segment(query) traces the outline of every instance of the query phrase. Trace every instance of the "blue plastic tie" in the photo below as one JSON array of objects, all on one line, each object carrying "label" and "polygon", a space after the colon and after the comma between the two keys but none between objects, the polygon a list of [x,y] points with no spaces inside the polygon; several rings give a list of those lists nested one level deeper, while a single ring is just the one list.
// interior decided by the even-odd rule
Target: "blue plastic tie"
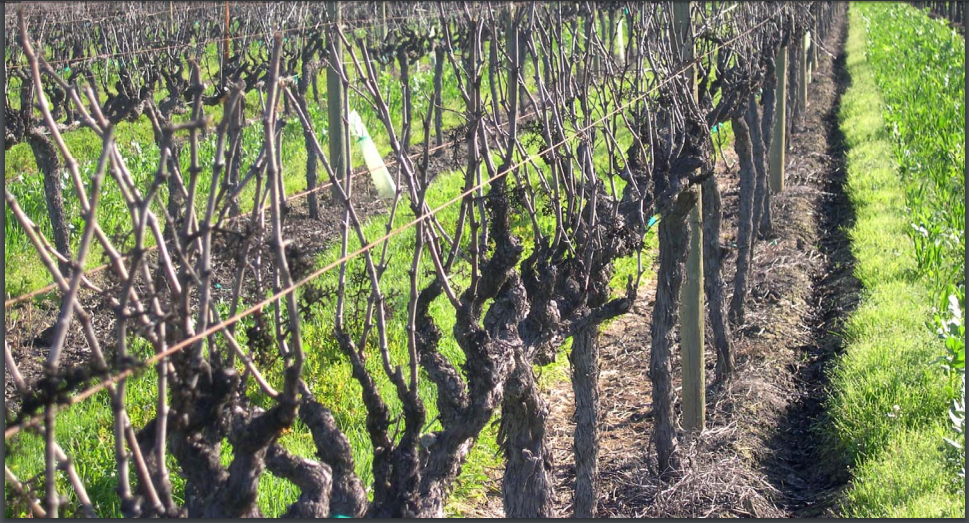
[{"label": "blue plastic tie", "polygon": [[659,221],[659,216],[657,215],[653,215],[649,220],[646,228],[650,228],[654,225]]}]

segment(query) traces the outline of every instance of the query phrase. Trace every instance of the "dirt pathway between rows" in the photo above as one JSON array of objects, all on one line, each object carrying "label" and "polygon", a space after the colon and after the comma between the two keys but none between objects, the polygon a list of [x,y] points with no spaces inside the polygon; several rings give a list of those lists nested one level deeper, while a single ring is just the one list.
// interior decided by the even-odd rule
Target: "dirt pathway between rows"
[{"label": "dirt pathway between rows", "polygon": [[[823,456],[816,426],[823,422],[825,369],[840,349],[839,324],[857,304],[859,285],[852,275],[853,260],[844,230],[855,218],[843,189],[845,180],[844,143],[837,123],[841,95],[849,84],[843,54],[848,19],[843,15],[823,47],[838,56],[822,51],[809,93],[809,104],[789,143],[786,190],[773,198],[774,237],[756,243],[746,325],[731,332],[737,365],[734,377],[724,385],[713,383],[715,355],[708,341],[706,359],[708,413],[706,430],[694,442],[680,440],[685,469],[675,481],[661,484],[657,479],[655,449],[649,444],[653,428],[649,366],[649,331],[656,282],[649,282],[631,312],[605,328],[601,336],[601,429],[599,517],[815,517],[836,515],[838,497],[848,479],[845,467]],[[574,402],[570,383],[564,380],[544,392],[550,408],[548,429],[554,456],[558,515],[571,516],[575,473],[572,448]],[[724,207],[723,245],[735,246],[738,186],[736,157],[725,151],[730,165],[720,175]],[[486,517],[503,517],[499,469],[486,498],[468,514]],[[724,273],[730,301],[737,252],[732,250],[725,261]],[[679,392],[679,352],[673,350],[674,386]]]}]

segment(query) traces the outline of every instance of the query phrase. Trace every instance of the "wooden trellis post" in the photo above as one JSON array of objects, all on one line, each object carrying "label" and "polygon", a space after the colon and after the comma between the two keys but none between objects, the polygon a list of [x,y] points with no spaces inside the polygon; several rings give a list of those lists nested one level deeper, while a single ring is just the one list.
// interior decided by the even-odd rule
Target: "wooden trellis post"
[{"label": "wooden trellis post", "polygon": [[800,70],[797,81],[797,97],[798,103],[801,107],[800,115],[807,111],[807,85],[811,80],[811,70],[809,66],[810,60],[808,54],[808,46],[811,42],[811,32],[807,31],[801,41],[801,48],[798,50],[800,66]]},{"label": "wooden trellis post", "polygon": [[[588,48],[592,48],[594,40],[596,37],[596,28],[597,22],[601,16],[599,12],[594,10],[591,14],[588,20],[589,26],[586,33],[588,37],[585,43]],[[592,56],[593,60],[592,69],[595,75],[601,74],[602,66],[599,53],[593,51]]]},{"label": "wooden trellis post", "polygon": [[[381,29],[380,34],[381,40],[381,44],[386,41],[388,34],[387,9],[387,2],[381,2]],[[381,61],[380,63],[380,70],[382,74],[385,71],[386,67]]]},{"label": "wooden trellis post", "polygon": [[787,106],[786,108],[787,92],[786,86],[788,74],[787,65],[788,46],[782,46],[779,50],[775,61],[776,87],[776,97],[773,130],[773,137],[769,154],[770,182],[770,188],[773,195],[784,190],[785,178],[786,132]]},{"label": "wooden trellis post", "polygon": [[[824,33],[822,29],[823,22],[819,21],[815,21],[815,31],[812,32],[813,37],[810,48],[811,54],[811,64],[813,71],[817,71],[819,63],[819,43],[824,39]],[[819,16],[821,10],[819,8]]]},{"label": "wooden trellis post", "polygon": [[229,57],[229,32],[230,18],[229,3],[227,0],[224,5],[224,11],[225,23],[224,30],[223,53],[223,58],[226,63]]},{"label": "wooden trellis post", "polygon": [[[349,144],[347,139],[348,129],[347,117],[348,111],[346,90],[339,72],[334,64],[340,65],[343,55],[342,40],[333,36],[338,30],[339,26],[342,22],[340,3],[336,1],[332,1],[327,4],[329,18],[335,25],[331,30],[331,52],[327,76],[328,141],[330,158],[330,162],[338,179],[344,176],[349,168]],[[349,195],[351,187],[344,187],[345,191]],[[334,186],[334,198],[339,193]]]},{"label": "wooden trellis post", "polygon": [[[685,277],[681,292],[680,328],[682,361],[682,397],[683,427],[688,432],[701,432],[705,425],[704,325],[703,302],[702,222],[702,195],[698,195],[698,199],[689,216],[690,236],[690,248],[686,264]],[[691,2],[673,2],[673,19],[677,42],[682,42],[686,60],[693,60],[695,54],[690,13]],[[690,67],[686,73],[691,79],[694,98],[697,96],[696,67]]]},{"label": "wooden trellis post", "polygon": [[814,56],[815,48],[815,43],[813,39],[815,34],[815,31],[808,31],[805,36],[804,48],[805,56],[806,86],[813,82],[813,75],[815,68],[815,60]]},{"label": "wooden trellis post", "polygon": [[[506,47],[508,58],[506,63],[508,76],[507,83],[507,91],[506,95],[509,101],[509,107],[513,108],[518,107],[518,100],[519,88],[518,83],[519,67],[521,67],[521,55],[518,44],[519,37],[517,32],[518,30],[515,20],[516,12],[516,5],[512,3],[507,6],[508,23],[506,35]],[[509,120],[509,126],[513,126],[517,127],[517,121],[513,118]]]},{"label": "wooden trellis post", "polygon": [[[830,9],[826,7],[822,7],[817,24],[817,41],[820,42],[826,38],[827,34],[827,21],[830,11]],[[817,68],[817,63],[820,55],[816,52],[815,57],[815,68]]]},{"label": "wooden trellis post", "polygon": [[229,15],[229,5],[228,1],[224,1],[224,18],[222,60],[221,59],[220,76],[221,85],[224,87],[226,83],[226,78],[225,71],[228,63],[229,55],[229,24],[230,20]]}]

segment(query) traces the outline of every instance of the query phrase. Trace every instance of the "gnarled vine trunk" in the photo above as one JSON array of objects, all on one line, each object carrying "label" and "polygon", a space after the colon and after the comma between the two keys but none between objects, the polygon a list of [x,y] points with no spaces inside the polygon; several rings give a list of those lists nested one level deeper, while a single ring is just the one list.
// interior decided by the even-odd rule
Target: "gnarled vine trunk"
[{"label": "gnarled vine trunk", "polygon": [[[763,106],[761,122],[761,135],[764,150],[769,152],[772,145],[776,98],[776,66],[774,56],[768,52],[765,61],[766,66],[765,73],[765,81],[762,91],[762,97],[761,102]],[[765,168],[765,174],[762,186],[758,183],[755,195],[755,228],[757,236],[762,239],[766,238],[772,233],[773,225],[772,221],[770,177],[769,169]]]},{"label": "gnarled vine trunk", "polygon": [[762,118],[755,96],[752,92],[749,98],[749,108],[745,116],[749,128],[752,147],[752,153],[755,171],[755,184],[753,196],[752,234],[752,242],[758,238],[759,228],[763,210],[765,193],[767,189],[768,180],[768,164],[767,151],[764,144]]},{"label": "gnarled vine trunk", "polygon": [[[753,195],[755,183],[755,172],[750,133],[746,118],[740,117],[733,117],[732,122],[735,138],[735,150],[738,156],[740,181],[737,242],[738,248],[734,286],[734,294],[732,298],[729,313],[729,318],[732,323],[740,325],[744,323],[744,301],[746,296],[750,269],[752,242],[753,208]],[[755,107],[748,107],[747,111],[756,111]]]},{"label": "gnarled vine trunk", "polygon": [[511,518],[547,518],[556,516],[553,504],[552,460],[546,437],[545,426],[549,411],[535,383],[531,363],[520,352],[515,355],[515,367],[505,386],[505,394],[502,405],[502,421],[500,437],[507,462],[502,483],[505,516]]},{"label": "gnarled vine trunk", "polygon": [[412,120],[412,91],[410,83],[410,65],[406,50],[403,47],[398,50],[398,59],[400,66],[400,80],[402,89],[401,142],[402,149],[406,153],[410,151]]},{"label": "gnarled vine trunk", "polygon": [[720,242],[720,234],[722,219],[722,204],[720,191],[715,177],[711,176],[702,183],[703,239],[704,288],[709,310],[710,321],[714,336],[714,346],[717,356],[715,374],[717,380],[722,382],[733,370],[733,357],[730,347],[729,333],[726,321],[725,309],[724,282],[722,274],[722,261],[725,251]]},{"label": "gnarled vine trunk", "polygon": [[[55,147],[48,137],[37,130],[28,127],[25,134],[26,140],[31,148],[38,168],[43,178],[44,194],[53,234],[54,246],[58,252],[68,259],[71,259],[69,227],[65,216],[63,196],[63,190],[60,177],[61,163]],[[71,275],[70,264],[58,261],[59,269],[65,277]]]},{"label": "gnarled vine trunk", "polygon": [[574,517],[590,518],[595,517],[597,509],[599,476],[598,461],[599,439],[599,364],[598,325],[591,325],[582,329],[574,336],[571,354],[573,391],[575,396],[575,420],[574,445],[576,476],[576,482],[574,504]]},{"label": "gnarled vine trunk", "polygon": [[[308,214],[311,219],[319,219],[319,203],[316,189],[318,181],[317,165],[318,161],[313,143],[314,136],[309,128],[304,128],[303,133],[306,152],[306,182]],[[301,70],[301,76],[297,84],[297,100],[306,107],[306,94],[311,82],[312,77],[315,86],[316,69],[310,66],[313,55],[309,54],[303,57],[303,64]]]},{"label": "gnarled vine trunk", "polygon": [[684,266],[690,246],[690,232],[687,220],[688,213],[697,200],[696,190],[689,190],[680,194],[673,203],[669,212],[660,222],[658,227],[659,247],[659,274],[666,276],[658,279],[650,332],[652,341],[649,376],[652,383],[653,408],[655,423],[653,438],[657,451],[660,475],[665,477],[679,468],[678,448],[673,408],[675,399],[672,383],[671,351],[674,344],[673,328],[679,319],[679,297],[684,275]]}]

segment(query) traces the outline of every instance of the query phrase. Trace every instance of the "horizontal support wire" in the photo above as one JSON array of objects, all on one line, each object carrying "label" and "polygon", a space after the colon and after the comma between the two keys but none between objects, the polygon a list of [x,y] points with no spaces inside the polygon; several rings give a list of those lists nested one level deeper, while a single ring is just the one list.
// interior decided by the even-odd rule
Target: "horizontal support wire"
[{"label": "horizontal support wire", "polygon": [[[668,84],[721,49],[747,35],[774,19],[785,7],[781,7],[768,17],[739,34],[720,42],[716,46],[686,62],[684,66],[654,86],[569,135],[540,151],[517,162],[510,167],[478,183],[437,207],[392,230],[354,251],[343,256],[244,310],[187,338],[147,359],[84,390],[62,403],[53,404],[48,407],[56,413],[62,411],[87,399],[107,388],[135,375],[142,370],[214,334],[226,329],[244,318],[262,310],[267,306],[289,295],[320,276],[361,255],[388,240],[407,231],[468,196],[526,164],[547,155],[580,136],[611,117],[627,109]],[[32,427],[43,421],[44,414],[35,414],[26,420],[5,429],[5,440],[10,438],[28,427]]]}]

